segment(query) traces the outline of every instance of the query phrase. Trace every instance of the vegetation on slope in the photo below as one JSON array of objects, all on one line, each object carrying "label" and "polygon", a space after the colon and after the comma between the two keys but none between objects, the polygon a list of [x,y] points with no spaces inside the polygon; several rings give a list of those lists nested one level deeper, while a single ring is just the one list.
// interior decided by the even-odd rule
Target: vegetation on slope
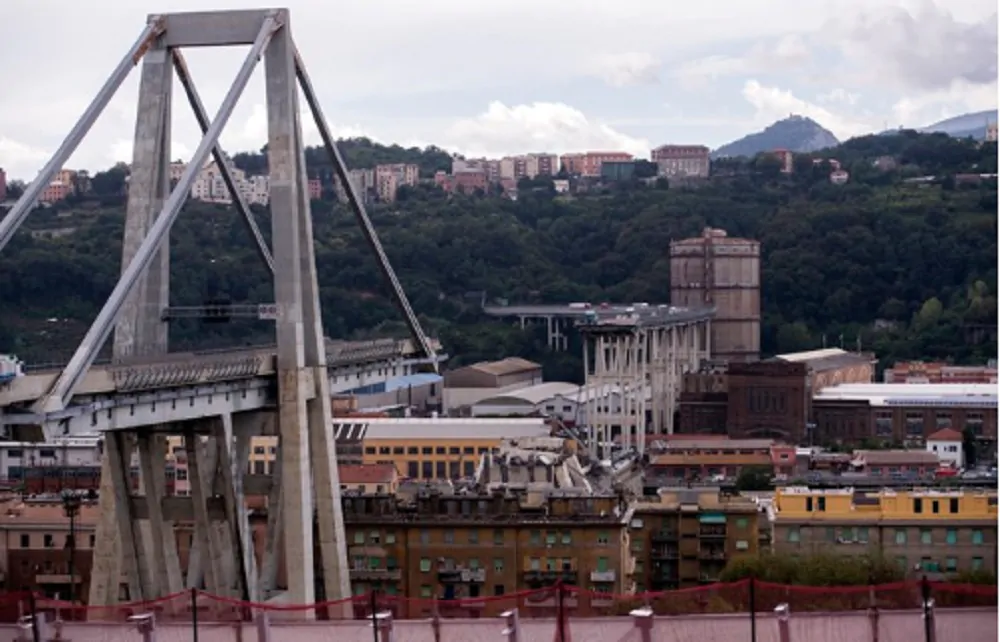
[{"label": "vegetation on slope", "polygon": [[[370,214],[415,309],[452,354],[469,361],[513,354],[544,360],[552,377],[579,377],[578,354],[548,355],[543,336],[482,317],[481,296],[519,301],[666,301],[669,296],[669,242],[715,226],[763,242],[763,348],[771,353],[844,343],[876,350],[882,358],[936,358],[978,362],[996,354],[997,192],[995,180],[972,186],[955,185],[953,173],[996,171],[996,146],[911,133],[852,140],[822,154],[838,158],[853,175],[847,186],[830,185],[828,165],[800,157],[793,176],[781,175],[772,157],[717,163],[718,176],[698,189],[672,189],[667,185],[620,185],[570,197],[555,194],[547,180],[526,182],[517,201],[484,195],[449,196],[430,186],[402,190],[397,204],[370,206]],[[95,195],[37,211],[0,258],[0,351],[11,350],[30,361],[64,359],[96,313],[117,277],[123,220],[121,185],[125,171],[119,167],[93,177]],[[237,214],[230,208],[190,201],[172,232],[172,305],[196,305],[221,294],[238,303],[273,301],[272,287]],[[317,259],[326,332],[332,337],[356,337],[399,332],[402,326],[351,214],[340,204],[319,200],[313,204]],[[236,321],[228,325],[176,324],[171,338],[176,348],[263,340],[270,330],[265,323]],[[356,141],[343,144],[353,168],[386,161],[419,162],[425,175],[448,165],[442,150],[402,150]],[[890,154],[903,162],[901,169],[882,173],[871,167],[873,157]],[[917,185],[900,182],[902,177],[929,173],[946,177],[938,184]],[[263,156],[243,153],[235,159],[250,172],[263,167]],[[310,173],[323,176],[330,168],[312,151]],[[266,210],[254,212],[266,236],[270,233]]]}]

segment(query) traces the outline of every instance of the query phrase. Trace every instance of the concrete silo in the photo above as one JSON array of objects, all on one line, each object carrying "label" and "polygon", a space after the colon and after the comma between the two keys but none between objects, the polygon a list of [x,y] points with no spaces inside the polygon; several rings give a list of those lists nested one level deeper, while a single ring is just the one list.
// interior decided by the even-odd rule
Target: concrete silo
[{"label": "concrete silo", "polygon": [[715,307],[717,311],[712,323],[712,340],[711,353],[714,358],[730,361],[755,361],[759,359],[761,306],[760,301],[760,242],[753,240],[728,237],[724,230],[706,228],[701,237],[674,241],[670,245],[671,304],[680,307]]}]

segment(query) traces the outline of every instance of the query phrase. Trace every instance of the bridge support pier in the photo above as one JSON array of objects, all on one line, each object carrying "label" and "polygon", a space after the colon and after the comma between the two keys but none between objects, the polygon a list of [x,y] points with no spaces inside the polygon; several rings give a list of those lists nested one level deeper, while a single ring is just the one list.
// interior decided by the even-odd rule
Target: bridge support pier
[{"label": "bridge support pier", "polygon": [[657,325],[629,324],[600,324],[579,326],[584,336],[585,404],[590,452],[596,456],[607,456],[611,450],[604,444],[610,444],[617,432],[622,446],[644,452],[647,434],[671,434],[675,431],[674,418],[683,374],[697,370],[701,361],[709,357],[708,333],[705,321]]}]

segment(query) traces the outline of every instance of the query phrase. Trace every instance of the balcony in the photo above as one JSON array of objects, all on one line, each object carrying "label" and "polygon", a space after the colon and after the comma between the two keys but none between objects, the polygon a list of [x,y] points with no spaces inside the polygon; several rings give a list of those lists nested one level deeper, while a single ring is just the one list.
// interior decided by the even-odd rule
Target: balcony
[{"label": "balcony", "polygon": [[725,539],[727,534],[725,526],[702,526],[699,530],[699,537],[702,539]]},{"label": "balcony", "polygon": [[381,580],[398,581],[402,579],[402,572],[400,568],[388,569],[375,569],[359,567],[350,569],[350,579],[361,581],[376,581]]},{"label": "balcony", "polygon": [[553,584],[558,581],[572,584],[576,584],[577,580],[577,569],[568,568],[561,570],[544,570],[536,569],[523,571],[524,578],[525,582],[540,584]]},{"label": "balcony", "polygon": [[699,560],[706,560],[725,561],[727,558],[725,548],[709,547],[711,548],[702,548],[699,552]]},{"label": "balcony", "polygon": [[612,583],[616,581],[616,572],[613,570],[609,571],[592,571],[590,574],[590,581],[597,583],[603,582],[608,583]]},{"label": "balcony", "polygon": [[653,532],[651,535],[651,541],[656,542],[672,542],[677,540],[678,536],[677,532],[673,530],[659,530]]},{"label": "balcony", "polygon": [[473,569],[458,567],[453,568],[439,567],[438,572],[438,578],[441,583],[484,583],[486,579],[486,572],[484,568]]},{"label": "balcony", "polygon": [[653,559],[677,559],[679,556],[679,552],[676,546],[654,546],[650,552],[650,557]]}]

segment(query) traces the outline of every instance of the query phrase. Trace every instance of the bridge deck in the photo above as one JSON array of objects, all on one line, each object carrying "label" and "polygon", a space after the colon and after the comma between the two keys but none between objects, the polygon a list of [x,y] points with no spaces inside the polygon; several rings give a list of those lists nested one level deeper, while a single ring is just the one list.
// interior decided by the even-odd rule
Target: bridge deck
[{"label": "bridge deck", "polygon": [[[275,374],[275,346],[252,346],[170,354],[147,358],[133,358],[92,366],[76,390],[76,395],[81,396],[192,385],[269,376]],[[327,365],[332,368],[347,367],[397,358],[418,357],[421,350],[410,340],[381,339],[361,342],[327,341]],[[25,375],[0,385],[0,407],[35,401],[50,391],[61,371],[59,366],[30,369]],[[432,341],[436,350],[441,349],[438,341]]]}]

